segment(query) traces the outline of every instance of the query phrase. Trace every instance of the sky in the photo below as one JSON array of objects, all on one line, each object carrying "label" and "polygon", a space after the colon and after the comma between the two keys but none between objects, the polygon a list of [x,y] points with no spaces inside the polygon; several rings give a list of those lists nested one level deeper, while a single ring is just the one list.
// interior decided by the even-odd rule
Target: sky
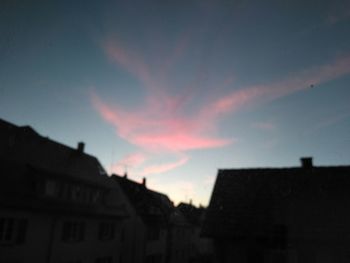
[{"label": "sky", "polygon": [[41,134],[74,148],[80,140],[86,143],[86,152],[97,157],[108,172],[123,175],[126,171],[130,180],[141,181],[145,176],[149,188],[165,193],[176,203],[192,201],[195,205],[208,205],[218,169],[235,168],[299,166],[299,157],[313,156],[315,165],[342,165],[350,162],[350,1],[227,1],[192,0],[108,1],[28,1],[4,0],[0,9],[0,118],[18,125],[30,125]]}]

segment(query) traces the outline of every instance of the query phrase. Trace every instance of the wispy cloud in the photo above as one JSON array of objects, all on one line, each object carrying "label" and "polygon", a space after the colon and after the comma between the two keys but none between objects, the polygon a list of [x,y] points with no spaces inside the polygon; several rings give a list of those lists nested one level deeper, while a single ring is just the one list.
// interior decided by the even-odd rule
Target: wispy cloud
[{"label": "wispy cloud", "polygon": [[166,107],[161,111],[155,111],[154,108],[161,107],[161,105],[150,105],[141,111],[125,111],[117,107],[111,106],[102,101],[97,95],[92,95],[92,101],[95,107],[104,119],[115,127],[117,132],[120,137],[126,140],[130,143],[152,153],[162,153],[166,152],[177,153],[198,149],[221,147],[229,144],[231,140],[216,137],[208,135],[208,125],[207,121],[189,116],[176,114],[176,112],[167,110]]},{"label": "wispy cloud", "polygon": [[149,166],[144,168],[140,174],[141,176],[145,176],[153,174],[159,174],[167,172],[185,164],[189,159],[189,157],[183,157],[178,160],[174,162],[160,164],[154,165]]},{"label": "wispy cloud", "polygon": [[[125,48],[118,42],[114,40],[104,42],[103,47],[108,57],[126,70],[141,82],[146,91],[146,96],[143,105],[139,105],[137,108],[127,109],[106,102],[94,92],[91,97],[93,105],[104,119],[115,127],[117,133],[120,137],[137,147],[144,153],[143,158],[132,159],[136,166],[144,165],[138,172],[144,175],[155,174],[169,171],[187,163],[190,155],[189,151],[201,149],[225,147],[235,141],[231,138],[222,138],[215,133],[219,130],[219,123],[229,115],[257,103],[265,103],[288,95],[292,93],[308,89],[315,88],[320,84],[350,73],[350,55],[345,55],[323,65],[314,67],[293,73],[279,81],[246,87],[230,92],[221,97],[210,98],[210,103],[200,103],[193,94],[193,84],[189,84],[187,89],[178,95],[169,94],[171,80],[163,73],[152,71],[152,65],[148,65],[139,55]],[[158,164],[144,164],[147,158],[147,162],[157,154],[169,154],[176,157],[173,162]],[[222,83],[218,83],[218,87],[232,86],[234,78],[223,78]],[[256,127],[262,129],[272,129],[275,127],[270,123],[256,123]],[[182,43],[178,48],[173,56],[180,56],[184,51],[186,44]],[[117,168],[131,158],[127,156],[116,165]],[[167,67],[177,59],[170,57],[166,62]]]},{"label": "wispy cloud", "polygon": [[318,85],[337,78],[344,75],[350,74],[350,54],[346,54],[325,65],[317,66],[298,72],[291,74],[284,79],[272,83],[246,87],[232,92],[223,97],[219,98],[215,100],[205,108],[203,114],[208,115],[214,118],[219,115],[223,115],[229,113],[233,113],[255,102],[269,101],[283,97],[295,92],[313,88],[317,88]]},{"label": "wispy cloud", "polygon": [[113,173],[122,174],[128,170],[139,166],[143,164],[147,159],[146,155],[138,152],[138,153],[129,154],[120,160],[116,163],[112,165],[110,173]]}]

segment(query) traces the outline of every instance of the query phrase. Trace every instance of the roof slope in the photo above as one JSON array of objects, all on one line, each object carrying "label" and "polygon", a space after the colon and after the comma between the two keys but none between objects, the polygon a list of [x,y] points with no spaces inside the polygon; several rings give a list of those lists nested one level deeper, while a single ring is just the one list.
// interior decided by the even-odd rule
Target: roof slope
[{"label": "roof slope", "polygon": [[322,225],[346,224],[346,220],[350,220],[350,214],[346,208],[350,205],[350,166],[335,166],[333,167],[288,168],[246,169],[235,169],[219,170],[204,223],[203,234],[212,237],[231,237],[245,235],[251,232],[259,233],[269,231],[270,224],[285,224],[289,225],[300,224],[300,232],[303,227]]},{"label": "roof slope", "polygon": [[[119,188],[117,184],[109,178],[99,162],[95,157],[41,136],[29,126],[17,126],[0,119],[0,177],[1,181],[0,192],[0,202],[2,207],[14,207],[39,210],[49,212],[85,213],[93,215],[120,216],[125,216],[126,213],[121,200],[117,193]],[[61,196],[53,198],[47,198],[41,194],[37,188],[39,181],[43,182],[48,179],[53,179],[59,182],[61,190],[68,184],[77,191],[83,188],[90,193],[94,191],[100,191],[104,196],[99,202],[93,203],[80,203],[70,199],[61,198]]]},{"label": "roof slope", "polygon": [[104,185],[108,187],[110,184],[107,179],[107,175],[96,157],[90,155],[77,150],[54,141],[46,137],[41,136],[29,126],[22,126],[22,127],[11,124],[0,119],[0,158],[4,160],[14,161],[35,167],[39,169],[50,171],[83,180]]},{"label": "roof slope", "polygon": [[167,195],[148,189],[145,185],[114,174],[112,177],[120,186],[125,194],[128,198],[131,203],[135,208],[138,214],[146,224],[160,223],[164,224],[168,221],[171,214],[174,208],[172,203]]}]

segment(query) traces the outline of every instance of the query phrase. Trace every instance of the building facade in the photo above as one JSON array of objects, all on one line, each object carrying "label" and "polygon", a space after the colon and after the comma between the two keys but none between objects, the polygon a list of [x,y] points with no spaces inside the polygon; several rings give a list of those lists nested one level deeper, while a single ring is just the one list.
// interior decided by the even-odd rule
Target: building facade
[{"label": "building facade", "polygon": [[115,263],[120,262],[121,252],[121,233],[123,221],[129,216],[119,187],[108,178],[104,170],[96,158],[84,152],[84,144],[80,143],[76,149],[71,148],[41,136],[28,126],[20,127],[0,120],[0,181],[0,262],[44,262],[57,263],[74,262]]}]

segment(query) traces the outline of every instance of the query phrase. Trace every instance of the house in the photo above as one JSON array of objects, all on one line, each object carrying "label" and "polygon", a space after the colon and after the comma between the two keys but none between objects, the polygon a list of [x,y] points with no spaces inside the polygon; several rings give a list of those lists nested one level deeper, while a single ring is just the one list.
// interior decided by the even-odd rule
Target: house
[{"label": "house", "polygon": [[194,206],[190,200],[190,203],[185,203],[181,202],[177,207],[177,208],[185,217],[190,226],[191,234],[190,244],[189,245],[190,249],[189,262],[193,263],[198,262],[212,262],[213,253],[212,242],[210,238],[200,236],[206,210],[203,206],[198,207]]},{"label": "house", "polygon": [[73,263],[83,263],[87,262],[104,263],[116,263],[121,261],[122,223],[128,216],[126,205],[121,190],[117,184],[109,178],[99,162],[95,157],[84,152],[84,143],[79,143],[76,149],[69,147],[42,136],[29,126],[19,126],[0,120],[0,262]]},{"label": "house", "polygon": [[189,262],[190,256],[191,229],[190,225],[180,210],[176,209],[171,200],[166,195],[147,188],[146,182],[146,178],[140,183],[128,179],[127,175],[119,176],[114,174],[112,177],[120,186],[134,208],[135,214],[141,219],[142,225],[138,220],[137,231],[135,231],[135,223],[130,223],[128,219],[124,222],[127,236],[130,236],[131,231],[138,233],[137,240],[142,240],[138,247],[143,247],[143,256],[146,263],[166,263]]},{"label": "house", "polygon": [[[169,198],[165,195],[151,190],[146,187],[146,178],[143,179],[142,183],[138,183],[127,178],[127,175],[123,176],[124,177],[113,174],[112,177],[120,186],[134,208],[136,213],[142,221],[142,227],[138,229],[139,234],[138,239],[142,241],[143,253],[142,253],[146,263],[162,263],[167,261],[167,250],[168,218],[172,210],[173,206]],[[129,225],[126,229],[131,230],[133,229],[133,225]],[[125,233],[128,237],[130,232]]]},{"label": "house", "polygon": [[219,170],[201,234],[214,239],[215,258],[217,262],[286,262],[311,263],[350,262],[350,166],[331,166],[317,167],[313,165],[312,158],[301,158],[302,167],[282,168],[229,169]]}]

